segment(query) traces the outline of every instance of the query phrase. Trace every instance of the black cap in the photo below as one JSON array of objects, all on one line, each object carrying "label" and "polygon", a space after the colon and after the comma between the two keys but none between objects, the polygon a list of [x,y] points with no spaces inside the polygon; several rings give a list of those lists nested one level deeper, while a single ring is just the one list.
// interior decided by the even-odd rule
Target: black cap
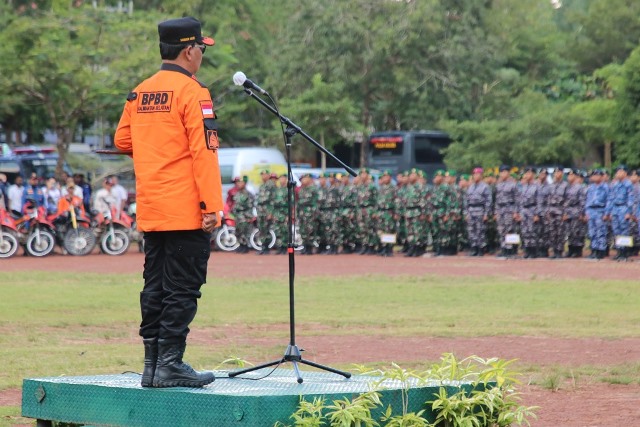
[{"label": "black cap", "polygon": [[622,164],[620,165],[618,165],[615,169],[616,172],[620,170],[622,170],[626,172],[628,171],[628,167],[627,169],[626,165]]},{"label": "black cap", "polygon": [[535,172],[535,169],[532,167],[528,166],[523,168],[523,173],[530,172]]},{"label": "black cap", "polygon": [[215,42],[211,37],[203,37],[201,31],[201,25],[199,21],[191,16],[183,18],[171,19],[158,24],[158,30],[160,42],[170,44],[185,44],[185,45],[194,43],[203,44],[207,46],[213,46]]},{"label": "black cap", "polygon": [[504,165],[504,164],[499,167],[499,172],[506,171],[510,171],[511,169],[508,165]]}]

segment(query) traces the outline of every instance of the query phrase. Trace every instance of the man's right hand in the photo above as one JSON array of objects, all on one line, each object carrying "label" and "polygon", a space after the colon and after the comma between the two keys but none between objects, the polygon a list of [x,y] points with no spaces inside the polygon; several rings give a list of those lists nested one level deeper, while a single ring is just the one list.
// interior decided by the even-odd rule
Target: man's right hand
[{"label": "man's right hand", "polygon": [[217,217],[216,213],[204,213],[202,216],[202,227],[201,225],[202,230],[208,233],[211,233],[215,227],[217,223]]}]

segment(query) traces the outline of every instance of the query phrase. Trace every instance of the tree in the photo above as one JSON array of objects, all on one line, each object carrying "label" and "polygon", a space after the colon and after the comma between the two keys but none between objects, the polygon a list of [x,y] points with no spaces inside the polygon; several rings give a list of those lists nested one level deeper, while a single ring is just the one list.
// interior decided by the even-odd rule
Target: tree
[{"label": "tree", "polygon": [[[291,119],[300,124],[309,135],[318,139],[321,146],[331,148],[335,143],[343,138],[342,134],[347,130],[353,130],[358,128],[358,123],[356,115],[356,110],[351,100],[342,96],[343,90],[343,83],[325,83],[320,74],[315,74],[312,78],[310,87],[293,98],[283,100],[280,107],[284,115],[289,111],[295,112],[295,118]],[[294,147],[303,147],[303,153],[315,152],[316,149],[309,144],[302,141]],[[326,161],[323,153],[322,158],[322,168],[326,167]],[[278,124],[278,135],[281,127]]]},{"label": "tree", "polygon": [[155,35],[152,28],[156,24],[146,16],[144,20],[122,14],[116,14],[90,8],[58,8],[54,11],[37,11],[29,16],[18,16],[9,23],[2,36],[0,51],[4,66],[2,72],[5,78],[4,84],[13,92],[21,95],[31,103],[36,103],[41,106],[57,139],[59,158],[57,174],[61,174],[64,160],[80,120],[87,115],[96,115],[106,109],[121,108],[126,94],[132,86],[133,73],[139,75],[155,63],[146,48],[153,43],[149,38]]}]

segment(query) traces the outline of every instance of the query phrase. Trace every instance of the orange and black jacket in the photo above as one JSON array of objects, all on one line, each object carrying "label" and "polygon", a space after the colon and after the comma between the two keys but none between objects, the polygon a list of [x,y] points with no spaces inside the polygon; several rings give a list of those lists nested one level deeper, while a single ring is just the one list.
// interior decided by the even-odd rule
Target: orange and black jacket
[{"label": "orange and black jacket", "polygon": [[138,227],[142,231],[196,230],[201,228],[203,213],[220,213],[223,208],[221,180],[218,161],[218,139],[212,100],[208,89],[186,70],[176,65],[164,63],[158,73],[143,82],[129,94],[115,136],[115,146],[122,151],[132,151],[136,178],[136,211]]}]

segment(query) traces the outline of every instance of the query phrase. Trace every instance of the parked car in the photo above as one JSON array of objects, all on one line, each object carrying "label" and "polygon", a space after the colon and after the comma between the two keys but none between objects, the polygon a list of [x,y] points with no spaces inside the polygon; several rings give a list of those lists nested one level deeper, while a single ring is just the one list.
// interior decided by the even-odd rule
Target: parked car
[{"label": "parked car", "polygon": [[248,176],[249,180],[247,187],[249,191],[253,191],[262,184],[260,175],[260,171],[264,169],[268,169],[272,172],[279,174],[286,173],[286,161],[284,156],[279,150],[272,148],[250,147],[244,148],[222,148],[218,150],[218,156],[223,188],[223,194],[227,194],[228,190],[233,187],[232,181],[234,177],[244,175]]},{"label": "parked car", "polygon": [[[26,179],[34,172],[40,177],[45,178],[55,176],[55,171],[59,156],[55,147],[49,146],[28,146],[24,147],[14,148],[8,155],[0,157],[0,172],[7,175],[9,182],[14,182],[16,176],[19,175]],[[71,168],[65,163],[62,168],[71,176],[72,174]]]}]

